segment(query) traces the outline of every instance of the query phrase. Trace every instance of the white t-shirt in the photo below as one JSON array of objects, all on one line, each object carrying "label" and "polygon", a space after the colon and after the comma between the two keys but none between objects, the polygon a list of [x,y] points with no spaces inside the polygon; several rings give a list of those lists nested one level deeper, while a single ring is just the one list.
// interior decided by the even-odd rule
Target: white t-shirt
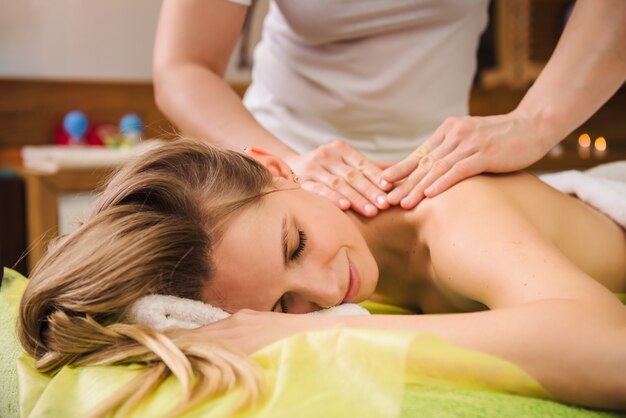
[{"label": "white t-shirt", "polygon": [[[396,161],[403,158],[428,137],[447,116],[467,114],[470,89],[476,67],[476,55],[479,38],[486,25],[488,0],[270,0],[269,10],[264,22],[262,39],[255,50],[252,83],[245,96],[244,103],[261,125],[299,152],[306,152],[335,139],[344,139],[372,159],[380,161]],[[242,4],[247,0],[232,0]]]}]

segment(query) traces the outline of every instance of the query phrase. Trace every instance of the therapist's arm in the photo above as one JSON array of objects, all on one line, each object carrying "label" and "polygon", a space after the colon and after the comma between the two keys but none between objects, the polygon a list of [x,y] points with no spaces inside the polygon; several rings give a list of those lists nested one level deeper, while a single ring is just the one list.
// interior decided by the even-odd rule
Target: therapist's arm
[{"label": "therapist's arm", "polygon": [[553,146],[582,124],[608,100],[626,80],[626,2],[622,0],[578,0],[569,21],[553,55],[536,81],[520,103],[516,111],[536,121],[538,128],[538,139],[545,141],[547,150]]},{"label": "therapist's arm", "polygon": [[542,158],[551,148],[588,119],[613,95],[626,79],[626,0],[578,0],[554,53],[536,81],[515,110],[508,114],[495,116],[448,118],[428,140],[411,155],[382,174],[387,181],[405,181],[389,194],[390,203],[412,208],[425,197],[435,196],[463,179],[482,172],[508,172],[525,168]]},{"label": "therapist's arm", "polygon": [[159,21],[155,45],[153,66],[155,97],[158,108],[187,135],[239,150],[252,146],[286,160],[299,178],[303,188],[327,198],[343,210],[351,208],[365,216],[375,216],[379,210],[388,208],[385,193],[392,185],[379,186],[383,169],[343,141],[334,141],[305,154],[299,154],[260,125],[243,105],[239,97],[223,79],[230,57],[241,31],[248,8],[225,0],[164,0]]},{"label": "therapist's arm", "polygon": [[232,52],[240,34],[247,11],[247,7],[223,0],[164,0],[160,16],[155,44],[153,66],[155,97],[158,107],[187,135],[237,149],[253,145],[285,158],[296,153],[257,123],[243,105],[239,97],[223,79]]}]

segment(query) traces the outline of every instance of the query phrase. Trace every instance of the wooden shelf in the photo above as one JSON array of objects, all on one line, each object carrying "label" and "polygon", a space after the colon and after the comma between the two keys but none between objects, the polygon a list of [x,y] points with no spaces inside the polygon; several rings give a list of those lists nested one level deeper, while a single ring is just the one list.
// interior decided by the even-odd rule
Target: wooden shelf
[{"label": "wooden shelf", "polygon": [[29,247],[29,258],[28,263],[31,270],[44,253],[50,241],[59,235],[59,215],[58,211],[59,203],[59,198],[61,194],[91,191],[99,189],[111,173],[111,169],[81,170],[65,170],[52,174],[25,169],[21,169],[20,176],[24,179],[26,186],[26,193],[27,231]]}]

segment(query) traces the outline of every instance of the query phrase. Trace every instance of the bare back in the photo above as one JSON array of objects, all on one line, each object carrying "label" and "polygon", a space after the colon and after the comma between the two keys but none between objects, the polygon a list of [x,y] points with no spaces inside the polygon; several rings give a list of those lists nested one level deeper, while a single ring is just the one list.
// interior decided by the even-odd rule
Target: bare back
[{"label": "bare back", "polygon": [[535,177],[525,173],[504,176],[485,176],[476,180],[490,183],[508,197],[529,219],[545,237],[549,240],[571,261],[587,274],[595,279],[613,292],[626,292],[626,231],[605,215],[574,197],[559,192]]},{"label": "bare back", "polygon": [[[462,291],[460,283],[467,283],[469,287],[487,285],[480,277],[485,275],[476,265],[490,266],[490,271],[499,270],[499,283],[510,281],[519,276],[521,267],[528,276],[538,272],[544,276],[546,285],[554,279],[553,289],[562,289],[564,295],[571,284],[569,279],[575,270],[592,278],[611,292],[626,293],[626,232],[611,219],[578,199],[561,193],[530,174],[516,173],[507,175],[481,175],[462,181],[441,196],[421,202],[408,216],[418,232],[414,252],[425,256],[413,258],[403,271],[412,273],[402,279],[399,274],[392,274],[380,282],[377,292],[380,301],[397,304],[426,313],[475,311],[487,308],[484,300],[470,296],[471,291]],[[560,278],[548,278],[540,266],[531,267],[523,263],[514,268],[510,260],[497,257],[487,251],[500,241],[506,248],[506,254],[527,252],[529,239],[534,242],[532,252],[544,247],[546,261],[551,263],[558,254],[564,255],[572,267],[553,270]],[[466,255],[476,248],[486,249],[472,259]],[[456,270],[449,272],[445,265],[458,265]],[[450,241],[442,245],[433,245],[440,240]]]}]

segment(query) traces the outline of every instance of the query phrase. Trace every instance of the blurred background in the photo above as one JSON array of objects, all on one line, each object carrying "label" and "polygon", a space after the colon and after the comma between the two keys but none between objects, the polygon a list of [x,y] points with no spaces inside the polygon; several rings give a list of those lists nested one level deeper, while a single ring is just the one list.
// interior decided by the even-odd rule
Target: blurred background
[{"label": "blurred background", "polygon": [[[155,107],[151,79],[152,48],[161,1],[155,0],[0,0],[0,154],[0,264],[27,274],[52,238],[71,231],[88,211],[95,193],[115,165],[122,148],[133,140],[124,129],[124,118],[138,122],[136,134],[145,139],[166,137],[177,129]],[[490,23],[481,41],[479,64],[470,103],[470,112],[476,116],[508,112],[515,107],[552,53],[573,3],[569,0],[491,0]],[[587,168],[602,163],[626,158],[626,90],[623,86],[614,97],[593,117],[529,170],[537,172]],[[267,0],[253,3],[239,44],[232,56],[227,78],[234,90],[243,95],[249,82],[253,48],[260,38],[262,21],[267,8]],[[80,136],[90,144],[106,145],[119,150],[94,158],[85,154],[77,157],[54,154],[56,166],[45,165],[40,157],[50,157],[54,145],[72,141],[72,129],[79,129]],[[73,111],[79,111],[85,119],[69,125],[66,116]],[[25,162],[25,155],[37,157]],[[82,121],[86,123],[84,131],[80,131]]]}]

